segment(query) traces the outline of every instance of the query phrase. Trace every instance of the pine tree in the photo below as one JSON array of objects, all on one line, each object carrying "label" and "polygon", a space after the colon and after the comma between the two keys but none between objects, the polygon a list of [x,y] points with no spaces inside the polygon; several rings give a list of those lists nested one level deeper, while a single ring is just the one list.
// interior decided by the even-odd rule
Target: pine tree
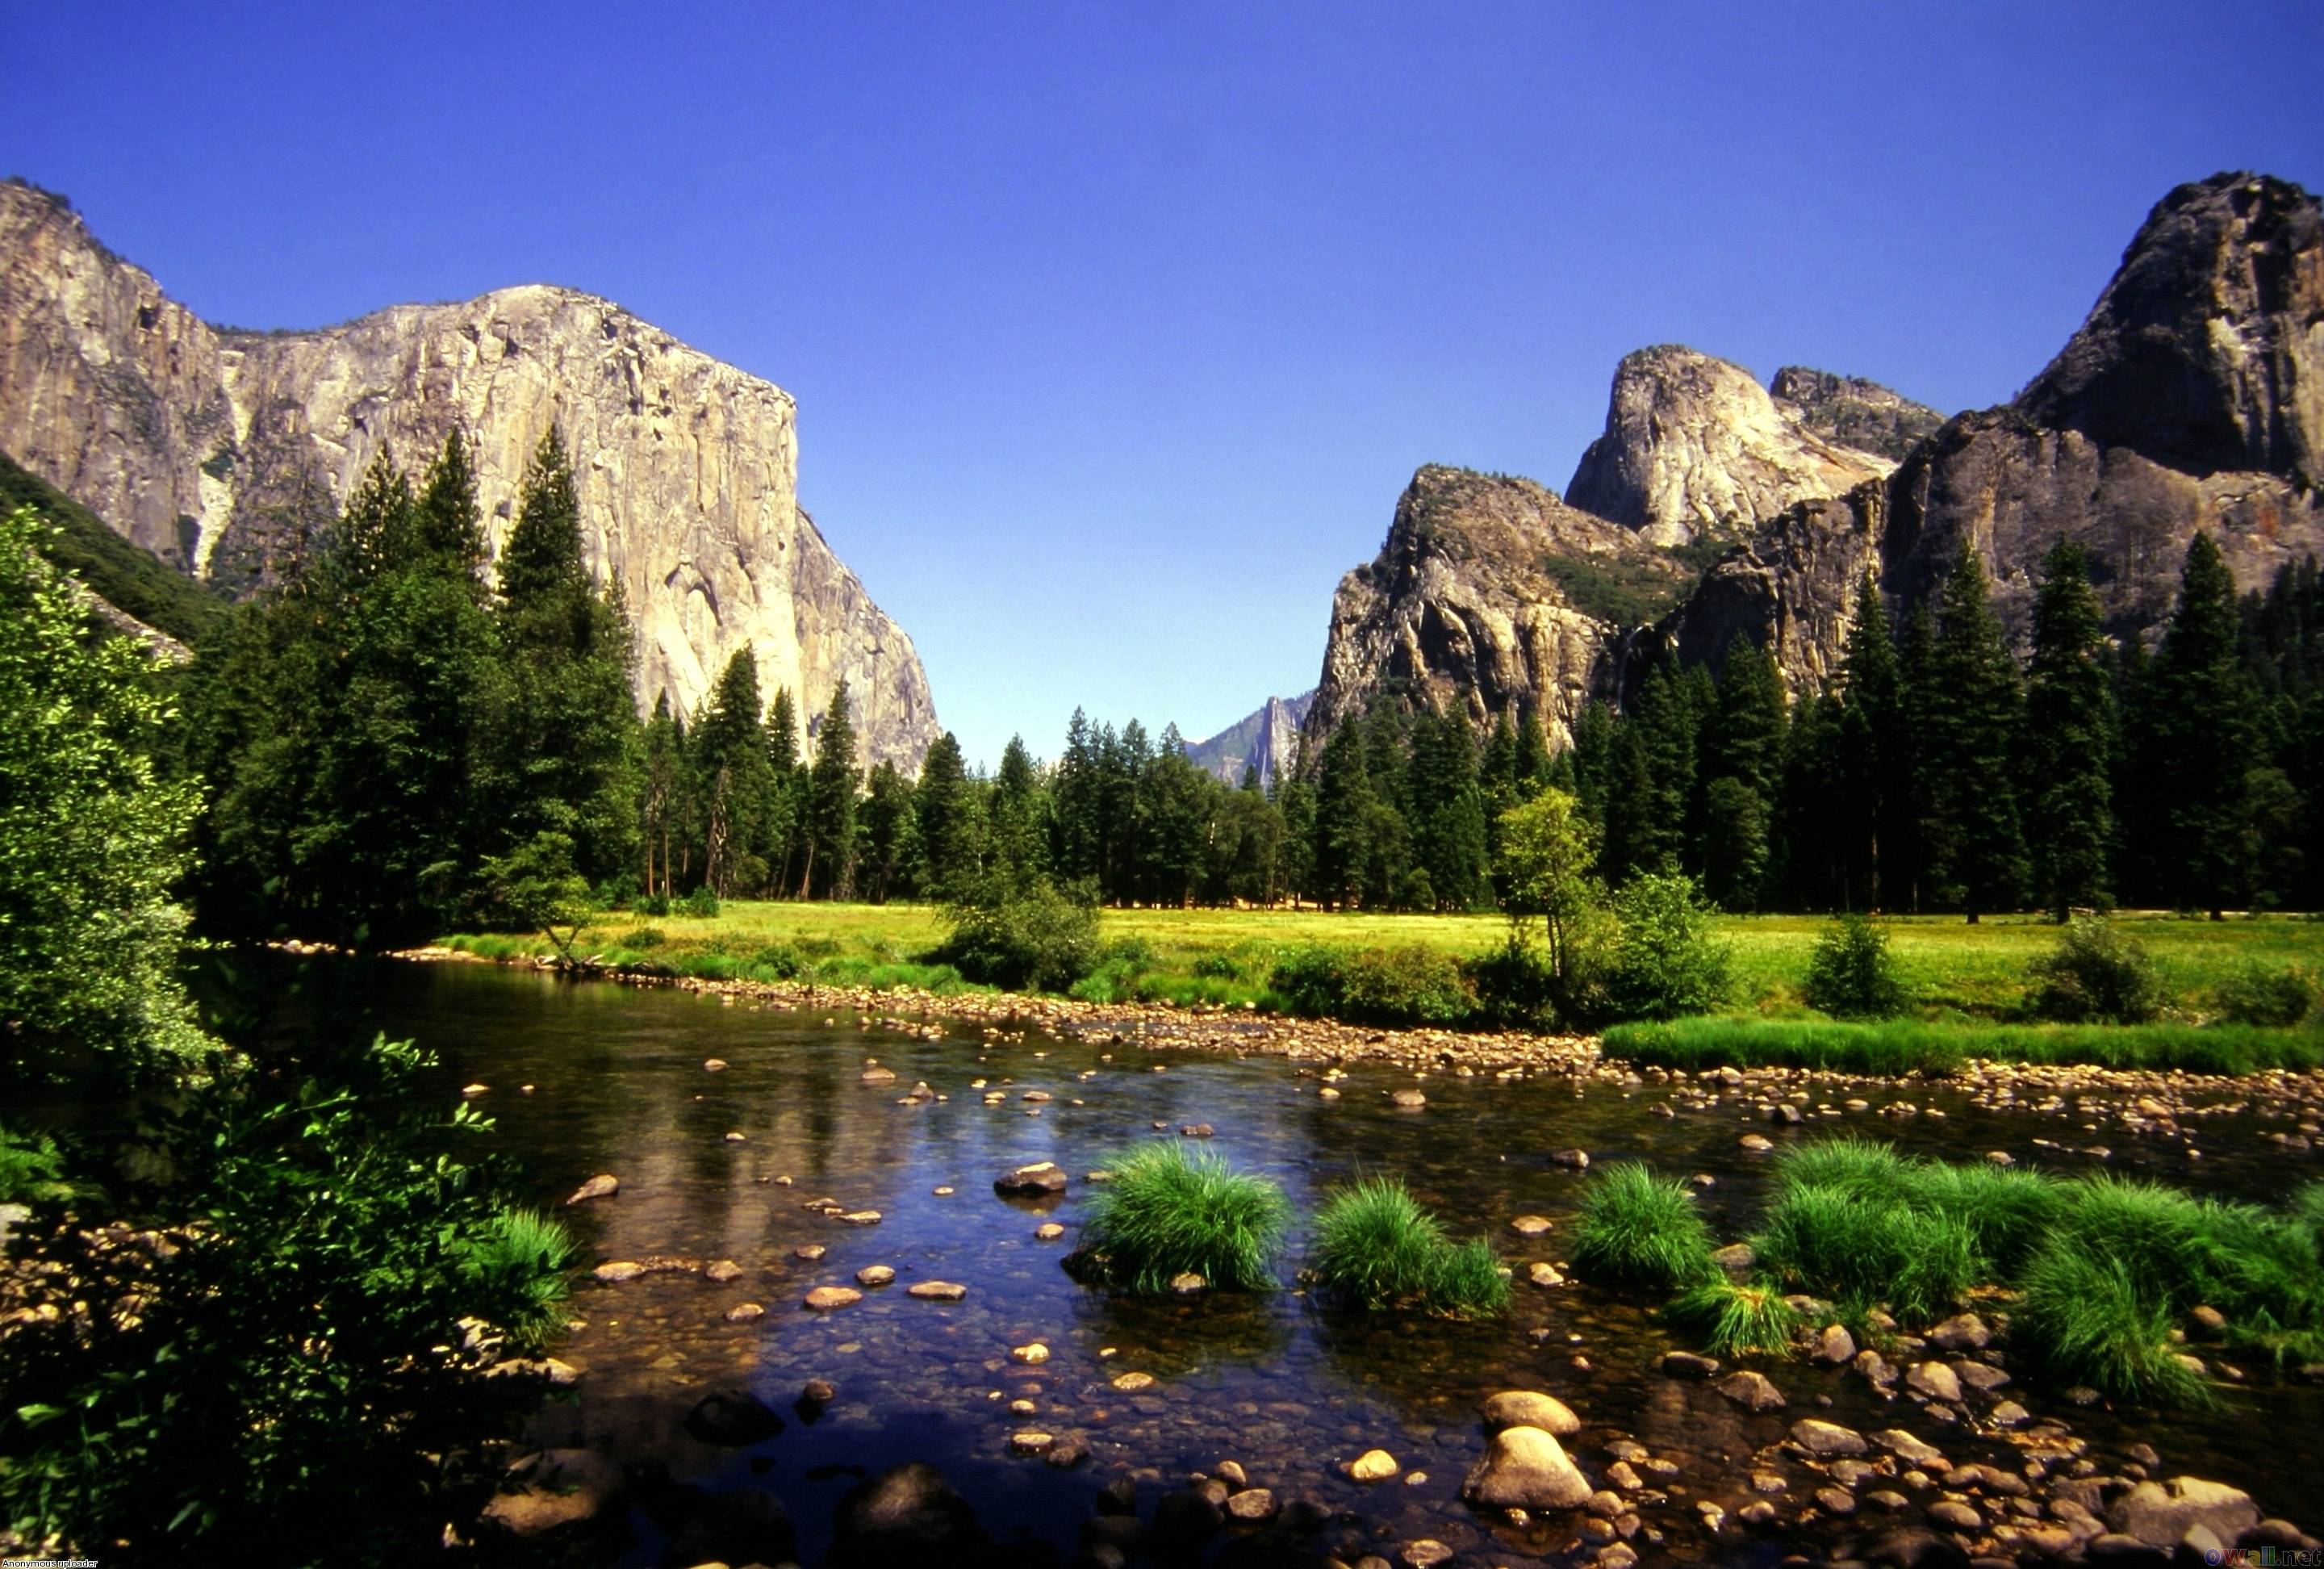
[{"label": "pine tree", "polygon": [[1785,736],[1782,773],[1774,808],[1775,827],[1768,878],[1786,908],[1827,910],[1855,909],[1864,897],[1852,871],[1851,852],[1861,847],[1857,830],[1865,815],[1854,809],[1845,762],[1846,711],[1842,700],[1828,688],[1813,699],[1798,704]]},{"label": "pine tree", "polygon": [[[1896,818],[1909,826],[1910,854],[1904,865],[1908,876],[1900,888],[1901,901],[1891,906],[1884,891],[1882,907],[1920,910],[1924,896],[1933,900],[1930,821],[1935,749],[1930,736],[1937,721],[1932,699],[1936,679],[1936,624],[1926,601],[1918,601],[1907,611],[1895,646],[1899,687],[1900,729],[1908,741],[1904,750],[1903,807],[1898,808],[1884,799],[1884,810],[1893,810]],[[1899,881],[1890,871],[1895,863],[1892,836],[1883,835],[1883,889]]]},{"label": "pine tree", "polygon": [[914,786],[907,782],[891,762],[882,760],[872,771],[859,813],[860,863],[857,881],[861,891],[873,904],[885,903],[892,897],[904,897],[914,891],[913,865],[929,863],[919,837],[918,806]]},{"label": "pine tree", "polygon": [[1704,726],[1700,771],[1702,840],[1694,859],[1703,868],[1705,891],[1713,900],[1730,910],[1757,909],[1767,872],[1775,789],[1781,764],[1786,716],[1784,689],[1773,657],[1756,644],[1731,643],[1724,658],[1713,708]]},{"label": "pine tree", "polygon": [[772,889],[786,895],[798,885],[794,873],[803,857],[802,829],[804,783],[797,710],[789,688],[779,687],[769,705],[763,731],[770,771],[770,784],[761,840]]},{"label": "pine tree", "polygon": [[2029,872],[2015,786],[2023,701],[2018,672],[1998,621],[1989,607],[1983,568],[1965,542],[1942,587],[1938,632],[1930,664],[1930,682],[1921,699],[1927,719],[1928,878],[1975,923],[1984,911],[2014,909],[2021,901]]},{"label": "pine tree", "polygon": [[1012,735],[1003,752],[989,802],[989,827],[987,836],[995,866],[1011,887],[1024,887],[1047,872],[1045,796],[1038,771],[1021,736]]},{"label": "pine tree", "polygon": [[981,872],[982,811],[969,781],[964,756],[956,738],[947,731],[930,746],[912,797],[921,872],[918,882],[929,897],[940,900],[954,898],[966,891]]},{"label": "pine tree", "polygon": [[2249,776],[2257,761],[2255,693],[2240,656],[2239,628],[2233,580],[2216,544],[2206,533],[2197,533],[2186,552],[2179,599],[2153,661],[2149,683],[2145,767],[2158,782],[2164,838],[2162,860],[2174,902],[2219,916],[2227,904],[2247,896],[2254,863]]},{"label": "pine tree", "polygon": [[847,682],[838,682],[816,736],[815,756],[807,782],[806,825],[808,845],[803,894],[842,899],[850,891],[859,782]]},{"label": "pine tree", "polygon": [[1862,578],[1840,676],[1842,705],[1836,746],[1842,789],[1836,804],[1841,811],[1844,873],[1849,880],[1846,907],[1876,909],[1908,907],[1912,901],[1918,819],[1911,723],[1906,711],[1903,662],[1875,581],[1868,570]]},{"label": "pine tree", "polygon": [[1215,780],[1194,766],[1185,754],[1184,741],[1175,724],[1167,725],[1140,781],[1141,849],[1144,862],[1139,896],[1157,905],[1177,907],[1192,901],[1201,886],[1208,858],[1221,788]]},{"label": "pine tree", "polygon": [[691,760],[696,795],[701,804],[705,883],[721,899],[759,891],[769,872],[763,862],[752,851],[770,789],[771,773],[761,734],[762,716],[756,658],[747,642],[732,655],[692,732]]},{"label": "pine tree", "polygon": [[411,520],[413,556],[432,558],[432,564],[446,574],[466,582],[481,605],[484,595],[482,575],[487,556],[470,444],[464,430],[455,424],[423,483]]},{"label": "pine tree", "polygon": [[643,891],[647,896],[668,900],[678,891],[672,846],[687,837],[684,806],[686,766],[683,729],[673,716],[666,692],[658,696],[652,715],[643,730],[640,825],[643,855]]},{"label": "pine tree", "polygon": [[1574,791],[1582,809],[1593,824],[1603,827],[1611,780],[1615,716],[1610,706],[1594,698],[1584,706],[1574,723],[1572,755],[1574,771]]},{"label": "pine tree", "polygon": [[1484,804],[1477,779],[1474,750],[1469,725],[1463,718],[1425,708],[1413,722],[1406,793],[1416,862],[1428,879],[1436,909],[1468,909],[1481,904],[1489,897],[1489,847]]},{"label": "pine tree", "polygon": [[2114,832],[2110,773],[2115,748],[2115,721],[2098,605],[2088,580],[2089,556],[2083,548],[2061,537],[2045,557],[2034,615],[2034,647],[2026,688],[2026,811],[2036,896],[2061,923],[2074,906],[2098,907],[2109,901],[2108,850]]},{"label": "pine tree", "polygon": [[1360,900],[1370,849],[1374,798],[1366,762],[1364,742],[1356,724],[1343,722],[1323,744],[1318,765],[1312,832],[1313,893],[1320,903],[1342,909]]}]

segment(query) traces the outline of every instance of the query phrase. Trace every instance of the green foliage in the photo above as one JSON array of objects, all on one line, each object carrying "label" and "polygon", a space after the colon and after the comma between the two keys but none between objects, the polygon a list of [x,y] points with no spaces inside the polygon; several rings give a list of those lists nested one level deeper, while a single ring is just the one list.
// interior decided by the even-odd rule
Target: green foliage
[{"label": "green foliage", "polygon": [[159,559],[8,457],[0,453],[0,515],[30,507],[51,527],[33,540],[34,549],[60,572],[71,575],[111,605],[189,646],[197,644],[218,624],[227,608],[225,599],[204,583]]},{"label": "green foliage", "polygon": [[2117,741],[2112,688],[2102,661],[2107,652],[2098,605],[2089,583],[2089,554],[2079,545],[2061,538],[2043,562],[2043,578],[2034,612],[2034,654],[2028,675],[2024,736],[2029,760],[2025,806],[2035,896],[2062,921],[2075,907],[2100,907],[2109,900],[2107,846],[2116,831],[2110,770]]},{"label": "green foliage", "polygon": [[1842,1188],[1786,1183],[1751,1242],[1760,1266],[1793,1288],[1832,1297],[1886,1302],[1901,1319],[1923,1324],[1940,1316],[1986,1276],[1985,1262],[1977,1248],[1975,1232],[1959,1217],[1903,1199],[1874,1200]]},{"label": "green foliage", "polygon": [[1347,949],[1314,946],[1292,951],[1277,962],[1270,975],[1268,985],[1283,1010],[1293,1013],[1394,1027],[1460,1024],[1469,1020],[1476,1005],[1457,957],[1439,950],[1415,945],[1386,949]]},{"label": "green foliage", "polygon": [[1443,1316],[1468,1318],[1495,1315],[1506,1310],[1509,1287],[1490,1243],[1480,1239],[1457,1246],[1449,1240],[1437,1218],[1413,1199],[1401,1180],[1371,1177],[1334,1193],[1317,1216],[1311,1257],[1321,1284],[1351,1303],[1369,1309],[1407,1307]]},{"label": "green foliage", "polygon": [[2167,1307],[2141,1288],[2122,1262],[2063,1247],[2044,1251],[2022,1281],[2025,1296],[2015,1319],[2028,1348],[2060,1381],[2089,1386],[2117,1398],[2163,1406],[2200,1407],[2216,1403],[2200,1375],[2186,1364],[2168,1338],[2172,1323]]},{"label": "green foliage", "polygon": [[1721,1018],[1698,1018],[1612,1026],[1603,1037],[1608,1055],[1676,1068],[1782,1066],[1896,1076],[1958,1073],[1971,1058],[2236,1075],[2280,1067],[2304,1069],[2324,1066],[2324,1035],[2231,1025],[2033,1026],[1900,1020],[1868,1022]]},{"label": "green foliage", "polygon": [[707,885],[698,886],[677,902],[676,909],[691,917],[698,918],[712,918],[719,916],[721,905],[719,896]]},{"label": "green foliage", "polygon": [[1660,555],[1628,557],[1550,554],[1540,558],[1541,572],[1556,584],[1569,605],[1584,614],[1621,628],[1650,625],[1679,603],[1688,588],[1691,577],[1684,565],[1673,557]]},{"label": "green foliage", "polygon": [[2153,1020],[2161,1010],[2161,986],[2143,946],[2104,920],[2083,918],[2070,921],[2054,952],[2029,966],[2034,983],[2028,1003],[2037,1017],[2068,1022],[2105,1021],[2131,1025]]},{"label": "green foliage", "polygon": [[1502,942],[1481,955],[1463,963],[1463,974],[1476,1000],[1477,1021],[1503,1028],[1550,1029],[1563,1020],[1563,992],[1544,950],[1527,940],[1522,928],[1513,928]]},{"label": "green foliage", "polygon": [[1707,1280],[1683,1292],[1668,1306],[1667,1315],[1675,1323],[1702,1336],[1706,1349],[1715,1356],[1786,1356],[1803,1322],[1778,1288],[1764,1284],[1739,1285],[1722,1278]]},{"label": "green foliage", "polygon": [[1619,925],[1607,978],[1609,1007],[1618,1018],[1664,1019],[1713,1011],[1732,993],[1731,951],[1711,936],[1711,912],[1702,902],[1692,881],[1682,876],[1649,872],[1635,878],[1616,894],[1612,906]]},{"label": "green foliage", "polygon": [[485,857],[481,867],[481,880],[491,908],[505,924],[518,929],[537,929],[548,937],[568,963],[578,929],[593,914],[594,905],[587,882],[575,868],[573,841],[567,834],[543,830],[505,855]]},{"label": "green foliage", "polygon": [[1288,1204],[1279,1186],[1263,1177],[1232,1171],[1220,1155],[1178,1143],[1152,1143],[1111,1164],[1113,1180],[1093,1191],[1084,1232],[1086,1258],[1107,1281],[1137,1294],[1167,1292],[1174,1278],[1191,1271],[1219,1289],[1257,1290],[1273,1285],[1272,1267],[1288,1228]]},{"label": "green foliage", "polygon": [[2023,695],[2018,669],[1999,621],[1990,607],[1983,567],[1965,539],[1942,586],[1938,631],[1913,693],[1914,725],[1922,736],[1919,789],[1926,804],[1922,875],[1944,900],[1966,909],[1973,920],[1983,911],[2015,909],[2030,874],[2016,790],[2015,751],[2023,716]]},{"label": "green foliage", "polygon": [[808,973],[809,961],[795,944],[779,943],[760,947],[750,956],[749,964],[770,979],[780,981],[797,980]]},{"label": "green foliage", "polygon": [[190,1064],[211,1048],[195,1024],[176,977],[184,919],[171,893],[189,865],[185,840],[199,799],[192,783],[165,777],[152,754],[174,709],[154,692],[148,660],[130,640],[88,635],[75,587],[38,553],[47,530],[28,509],[0,516],[0,1082],[49,1076],[88,1057],[130,1074]]},{"label": "green foliage", "polygon": [[1877,925],[1857,913],[1846,912],[1837,916],[1817,941],[1803,989],[1803,999],[1812,1006],[1841,1018],[1886,1018],[1904,1011],[1909,998],[1895,963],[1889,952],[1887,934]]},{"label": "green foliage", "polygon": [[1718,1278],[1709,1232],[1698,1212],[1693,1193],[1681,1181],[1656,1177],[1650,1166],[1622,1161],[1604,1168],[1590,1178],[1576,1226],[1572,1262],[1592,1276],[1628,1285],[1669,1289],[1692,1287]]},{"label": "green foliage", "polygon": [[61,1224],[33,1241],[40,1260],[59,1269],[28,1283],[41,1299],[90,1306],[0,1337],[0,1383],[10,1394],[0,1425],[0,1517],[25,1537],[93,1545],[131,1540],[152,1562],[216,1562],[260,1539],[284,1545],[299,1562],[412,1562],[432,1550],[451,1485],[425,1458],[505,1429],[537,1396],[517,1382],[475,1376],[495,1346],[528,1350],[556,1327],[570,1242],[554,1223],[503,1208],[477,1170],[446,1150],[481,1137],[490,1125],[464,1105],[446,1119],[416,1110],[425,1055],[382,1041],[342,1066],[336,1083],[305,1080],[288,1094],[263,1069],[234,1066],[181,1098],[158,1130],[174,1177],[152,1195],[157,1243]]},{"label": "green foliage", "polygon": [[1098,950],[1097,917],[1093,904],[1043,880],[1019,891],[995,880],[988,880],[941,913],[949,933],[936,955],[968,978],[1014,990],[1067,992],[1095,966]]},{"label": "green foliage", "polygon": [[[1550,787],[1502,814],[1499,820],[1505,904],[1515,923],[1540,922],[1540,950],[1553,1007],[1568,1019],[1585,1019],[1599,1011],[1609,932],[1603,910],[1604,889],[1596,872],[1601,852],[1599,828],[1583,811],[1578,796]],[[1524,977],[1513,964],[1496,982],[1519,987],[1515,994],[1522,999]]]},{"label": "green foliage", "polygon": [[2318,994],[2317,983],[2308,973],[2296,967],[2278,969],[2250,963],[2216,984],[2211,999],[2220,1016],[2233,1023],[2263,1028],[2292,1028],[2305,1020],[2314,1007]]},{"label": "green foliage", "polygon": [[64,1156],[54,1140],[43,1133],[16,1133],[0,1126],[0,1204],[47,1204],[69,1202],[78,1191],[77,1186],[67,1178]]}]

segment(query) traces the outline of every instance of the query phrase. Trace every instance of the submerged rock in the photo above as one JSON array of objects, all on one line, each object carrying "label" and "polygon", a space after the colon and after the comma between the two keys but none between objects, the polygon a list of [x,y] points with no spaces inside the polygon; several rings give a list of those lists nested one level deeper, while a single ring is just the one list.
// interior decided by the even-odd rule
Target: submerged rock
[{"label": "submerged rock", "polygon": [[601,1174],[586,1180],[565,1202],[568,1206],[598,1198],[614,1195],[620,1188],[619,1178],[610,1174]]},{"label": "submerged rock", "polygon": [[1044,1161],[1019,1167],[1000,1175],[994,1181],[995,1191],[1005,1196],[1036,1197],[1064,1192],[1068,1183],[1067,1174],[1054,1162]]},{"label": "submerged rock", "polygon": [[991,1546],[970,1505],[933,1465],[913,1462],[892,1469],[852,1489],[839,1503],[835,1520],[835,1541],[825,1561],[831,1569],[894,1569],[894,1565],[917,1562],[944,1564],[981,1557]]},{"label": "submerged rock", "polygon": [[684,1420],[685,1431],[703,1443],[729,1447],[746,1447],[781,1433],[785,1425],[779,1415],[754,1395],[742,1390],[720,1390],[705,1397],[693,1407]]},{"label": "submerged rock", "polygon": [[524,1540],[620,1523],[628,1491],[622,1467],[606,1455],[586,1449],[551,1449],[531,1455],[512,1465],[504,1476],[502,1488],[484,1508],[479,1524],[487,1533]]}]

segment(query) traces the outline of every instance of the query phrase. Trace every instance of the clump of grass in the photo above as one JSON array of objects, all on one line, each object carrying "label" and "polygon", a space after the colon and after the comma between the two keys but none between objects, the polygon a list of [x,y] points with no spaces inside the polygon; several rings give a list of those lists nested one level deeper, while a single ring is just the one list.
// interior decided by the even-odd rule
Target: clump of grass
[{"label": "clump of grass", "polygon": [[1084,1232],[1085,1251],[1105,1279],[1136,1293],[1162,1293],[1176,1276],[1192,1272],[1216,1288],[1257,1290],[1273,1284],[1272,1266],[1288,1227],[1288,1204],[1279,1186],[1265,1177],[1234,1171],[1215,1153],[1175,1143],[1153,1143],[1112,1164],[1113,1180],[1093,1195]]},{"label": "clump of grass", "polygon": [[1762,1355],[1780,1356],[1788,1354],[1803,1322],[1776,1286],[1759,1281],[1745,1286],[1722,1279],[1702,1282],[1676,1297],[1666,1310],[1670,1319],[1702,1335],[1707,1349],[1717,1356]]},{"label": "clump of grass", "polygon": [[2061,1380],[2084,1384],[2122,1399],[2175,1406],[2201,1406],[2212,1403],[2210,1392],[2200,1376],[2175,1352],[2167,1337],[2172,1323],[2169,1310],[2143,1290],[2122,1262],[2068,1246],[2045,1249],[2032,1263],[2024,1278],[2024,1298],[2014,1324],[2027,1347]]},{"label": "clump of grass", "polygon": [[2059,1219],[2066,1201],[2058,1183],[2035,1172],[1982,1162],[1961,1164],[1917,1160],[1907,1167],[1906,1191],[1910,1202],[1965,1227],[1985,1268],[2006,1278],[2021,1268]]},{"label": "clump of grass", "polygon": [[2279,1068],[2304,1070],[2324,1066],[2324,1032],[2259,1028],[2239,1024],[2035,1025],[1899,1020],[1860,1021],[1711,1017],[1618,1025],[1604,1031],[1603,1043],[1609,1056],[1690,1070],[1719,1066],[1791,1066],[1897,1076],[1955,1074],[1972,1058],[2234,1075]]},{"label": "clump of grass", "polygon": [[1609,1166],[1590,1182],[1577,1223],[1573,1262],[1587,1272],[1616,1282],[1666,1289],[1694,1286],[1718,1278],[1709,1232],[1696,1208],[1694,1195],[1680,1181],[1660,1178],[1643,1163],[1624,1162]]},{"label": "clump of grass", "polygon": [[1863,1196],[1844,1188],[1799,1185],[1787,1186],[1767,1214],[1752,1245],[1759,1262],[1788,1285],[1821,1294],[1885,1301],[1900,1318],[1923,1323],[1938,1316],[1987,1275],[1970,1228],[1959,1219],[1893,1199]]},{"label": "clump of grass", "polygon": [[1850,1136],[1812,1140],[1786,1148],[1776,1158],[1779,1191],[1807,1187],[1835,1188],[1864,1198],[1892,1199],[1904,1194],[1911,1177],[1911,1165],[1887,1142]]},{"label": "clump of grass", "polygon": [[1482,1238],[1455,1246],[1435,1217],[1414,1199],[1400,1180],[1384,1177],[1365,1179],[1334,1195],[1318,1215],[1313,1256],[1316,1273],[1327,1289],[1365,1308],[1408,1307],[1452,1317],[1486,1317],[1506,1310],[1509,1290],[1496,1251]]},{"label": "clump of grass", "polygon": [[529,1208],[509,1208],[500,1211],[471,1245],[465,1265],[469,1275],[484,1286],[500,1306],[502,1319],[523,1338],[537,1339],[553,1327],[569,1288],[566,1272],[577,1254],[577,1244],[560,1222]]}]

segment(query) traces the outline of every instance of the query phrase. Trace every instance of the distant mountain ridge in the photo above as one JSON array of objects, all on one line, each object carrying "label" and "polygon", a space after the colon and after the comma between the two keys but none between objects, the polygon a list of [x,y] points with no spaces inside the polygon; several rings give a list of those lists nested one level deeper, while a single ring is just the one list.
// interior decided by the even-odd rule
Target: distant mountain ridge
[{"label": "distant mountain ridge", "polygon": [[1270,696],[1262,706],[1236,724],[1203,741],[1185,743],[1185,755],[1198,766],[1231,786],[1239,786],[1247,771],[1256,769],[1261,787],[1271,786],[1277,775],[1289,770],[1296,757],[1298,732],[1317,696],[1314,689],[1289,699]]},{"label": "distant mountain ridge", "polygon": [[1504,713],[1537,715],[1556,745],[1591,699],[1618,700],[1655,658],[1715,664],[1738,637],[1768,646],[1794,697],[1814,691],[1837,671],[1860,579],[1869,572],[1894,611],[1927,597],[1965,542],[1987,572],[1995,608],[2021,648],[2026,644],[2037,562],[2061,535],[2086,546],[2107,633],[2148,641],[2170,612],[2185,549],[2197,531],[2211,533],[2244,591],[2324,545],[2324,208],[2297,184],[2237,172],[2178,187],[2152,209],[2080,330],[2012,402],[1946,419],[1877,384],[1790,365],[1765,390],[1742,367],[1674,345],[1634,353],[1617,369],[1606,429],[1585,454],[1563,500],[1535,482],[1424,465],[1404,494],[1379,556],[1341,580],[1308,735],[1318,738],[1391,687],[1466,715],[1481,729]]}]

